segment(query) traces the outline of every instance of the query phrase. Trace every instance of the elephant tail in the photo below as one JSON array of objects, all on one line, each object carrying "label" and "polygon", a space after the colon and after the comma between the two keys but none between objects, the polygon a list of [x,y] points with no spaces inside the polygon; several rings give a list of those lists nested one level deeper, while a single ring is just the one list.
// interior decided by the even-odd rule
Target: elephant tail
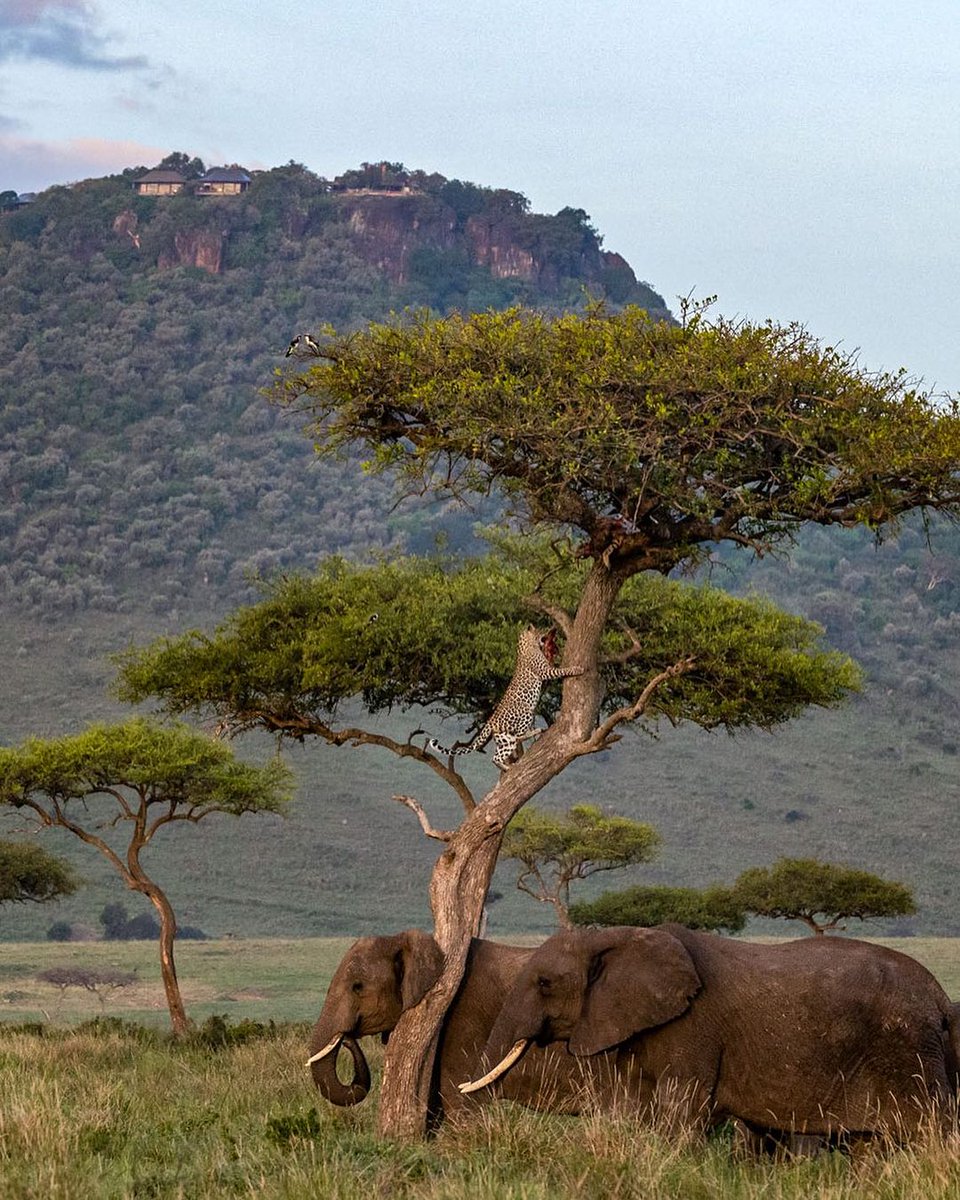
[{"label": "elephant tail", "polygon": [[960,1098],[960,1002],[952,1002],[945,1016],[944,1021],[945,1063],[949,1082],[955,1097]]}]

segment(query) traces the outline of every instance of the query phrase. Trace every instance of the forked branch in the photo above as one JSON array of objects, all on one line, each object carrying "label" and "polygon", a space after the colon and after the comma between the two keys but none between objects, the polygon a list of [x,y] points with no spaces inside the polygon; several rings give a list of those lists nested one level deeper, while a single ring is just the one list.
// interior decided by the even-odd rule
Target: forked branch
[{"label": "forked branch", "polygon": [[454,831],[436,830],[431,824],[422,806],[412,797],[400,794],[392,796],[393,800],[404,805],[409,808],[415,813],[424,832],[427,837],[447,843],[454,837]]},{"label": "forked branch", "polygon": [[670,679],[687,673],[693,669],[697,661],[692,655],[676,662],[651,678],[634,704],[622,707],[614,712],[601,724],[594,731],[590,738],[579,744],[576,750],[575,756],[580,756],[601,751],[609,747],[615,739],[611,736],[619,725],[635,720],[643,715],[657,689]]}]

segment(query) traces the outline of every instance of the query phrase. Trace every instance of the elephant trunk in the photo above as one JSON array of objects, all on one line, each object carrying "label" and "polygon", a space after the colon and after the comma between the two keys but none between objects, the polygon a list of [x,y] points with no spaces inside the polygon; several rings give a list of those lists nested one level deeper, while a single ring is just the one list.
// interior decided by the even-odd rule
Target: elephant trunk
[{"label": "elephant trunk", "polygon": [[[308,1061],[314,1082],[323,1097],[332,1104],[343,1107],[353,1105],[362,1101],[368,1093],[371,1079],[368,1065],[362,1050],[355,1038],[349,1035],[337,1036],[313,1054]],[[353,1061],[353,1080],[348,1084],[341,1081],[337,1073],[337,1060],[341,1046],[347,1049]]]}]

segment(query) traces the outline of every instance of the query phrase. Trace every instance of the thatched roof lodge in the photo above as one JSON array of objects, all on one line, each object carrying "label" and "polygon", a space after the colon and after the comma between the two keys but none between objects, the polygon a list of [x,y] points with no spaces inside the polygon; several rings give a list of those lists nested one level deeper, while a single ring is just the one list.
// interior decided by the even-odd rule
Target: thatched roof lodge
[{"label": "thatched roof lodge", "polygon": [[172,195],[182,192],[187,182],[186,178],[177,171],[165,169],[154,169],[139,177],[133,183],[134,190],[140,195],[152,196],[163,195]]}]

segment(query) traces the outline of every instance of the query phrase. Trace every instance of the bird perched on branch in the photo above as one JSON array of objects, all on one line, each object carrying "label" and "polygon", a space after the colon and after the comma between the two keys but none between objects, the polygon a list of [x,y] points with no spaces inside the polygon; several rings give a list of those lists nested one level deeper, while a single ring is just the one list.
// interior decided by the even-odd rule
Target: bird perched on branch
[{"label": "bird perched on branch", "polygon": [[325,357],[321,347],[310,334],[298,334],[290,343],[284,357],[294,356],[299,357]]}]

